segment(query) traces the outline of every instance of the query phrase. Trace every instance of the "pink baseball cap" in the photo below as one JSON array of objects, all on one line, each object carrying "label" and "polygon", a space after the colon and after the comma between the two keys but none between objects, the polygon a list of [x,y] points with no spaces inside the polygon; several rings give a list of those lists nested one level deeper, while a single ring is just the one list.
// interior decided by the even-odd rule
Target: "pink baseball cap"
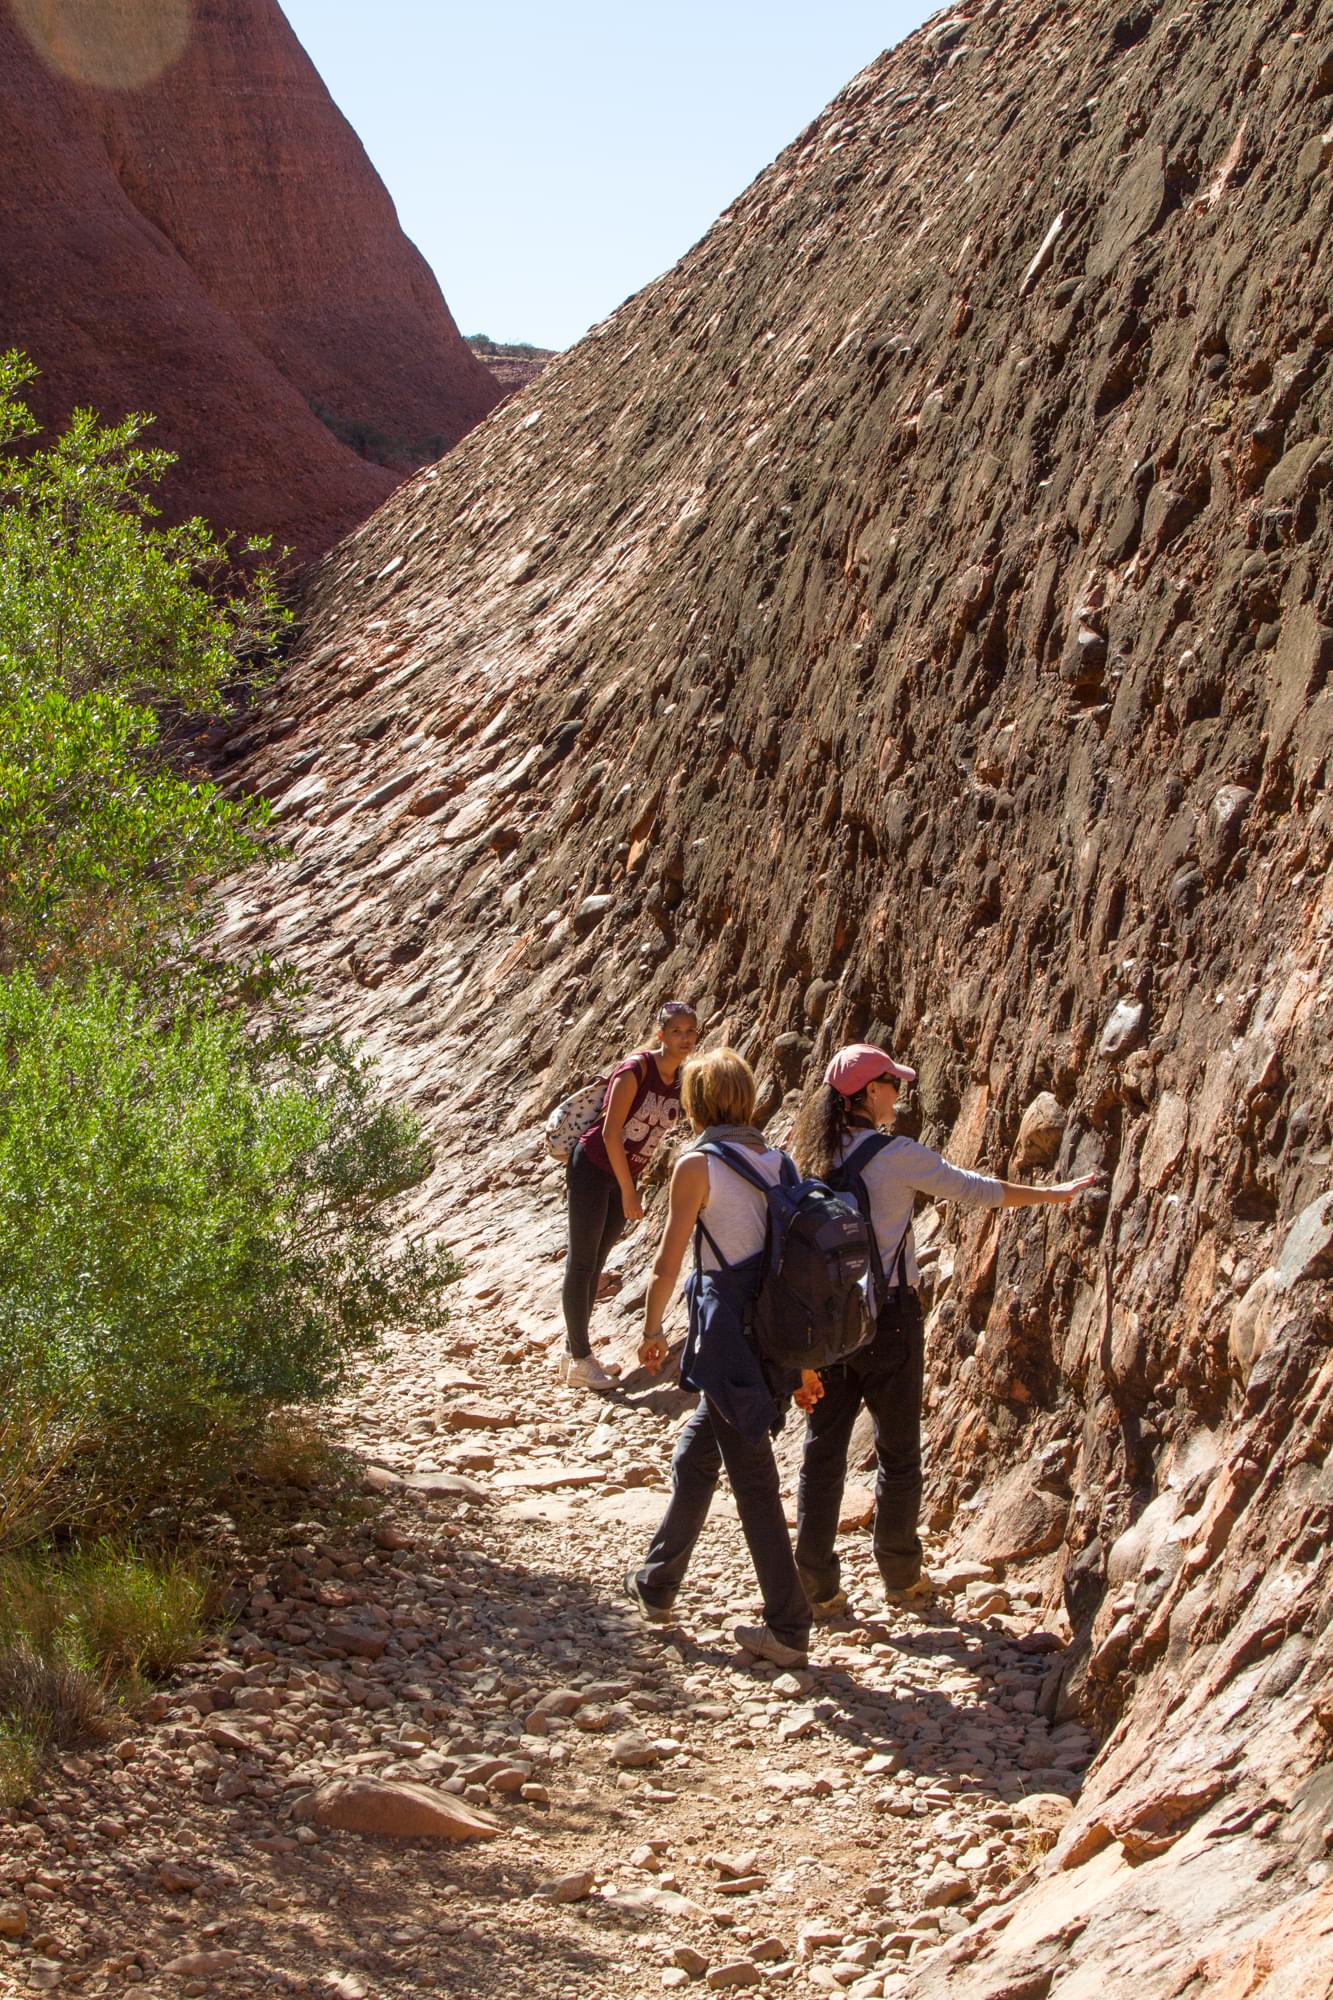
[{"label": "pink baseball cap", "polygon": [[878,1078],[890,1076],[902,1083],[914,1083],[917,1074],[915,1070],[898,1062],[883,1049],[867,1044],[846,1045],[837,1051],[826,1069],[824,1081],[843,1096],[853,1097]]}]

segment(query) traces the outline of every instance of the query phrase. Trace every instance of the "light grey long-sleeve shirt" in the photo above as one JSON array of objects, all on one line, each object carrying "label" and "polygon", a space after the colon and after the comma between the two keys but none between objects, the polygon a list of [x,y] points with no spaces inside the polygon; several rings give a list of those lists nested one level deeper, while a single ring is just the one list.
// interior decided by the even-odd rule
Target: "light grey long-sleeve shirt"
[{"label": "light grey long-sleeve shirt", "polygon": [[[870,1201],[872,1224],[888,1282],[893,1283],[893,1262],[906,1235],[906,1281],[911,1288],[917,1286],[920,1277],[910,1222],[917,1193],[925,1194],[937,1200],[954,1200],[971,1207],[997,1208],[1003,1204],[1003,1186],[998,1179],[958,1167],[919,1142],[899,1134],[867,1161],[861,1172]],[[842,1164],[871,1135],[856,1131],[842,1145],[838,1159]]]}]

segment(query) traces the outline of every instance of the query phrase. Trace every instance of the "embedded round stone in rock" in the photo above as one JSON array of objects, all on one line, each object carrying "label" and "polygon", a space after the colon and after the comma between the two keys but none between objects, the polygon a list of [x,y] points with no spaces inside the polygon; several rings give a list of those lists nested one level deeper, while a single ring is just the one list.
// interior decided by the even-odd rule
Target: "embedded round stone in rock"
[{"label": "embedded round stone in rock", "polygon": [[20,1902],[11,1900],[0,1902],[0,1936],[15,1938],[21,1937],[26,1931],[28,1919],[26,1907]]},{"label": "embedded round stone in rock", "polygon": [[1051,1093],[1043,1092],[1031,1101],[1023,1112],[1013,1157],[1014,1167],[1019,1170],[1052,1165],[1057,1157],[1065,1129],[1066,1117],[1058,1099]]},{"label": "embedded round stone in rock", "polygon": [[1141,1003],[1126,999],[1117,1004],[1105,1022],[1098,1046],[1102,1055],[1115,1059],[1129,1054],[1141,1044],[1146,1035],[1146,1009]]},{"label": "embedded round stone in rock", "polygon": [[1057,1793],[1032,1793],[1015,1801],[1014,1813],[1038,1831],[1060,1834],[1071,1818],[1074,1809],[1070,1800]]},{"label": "embedded round stone in rock", "polygon": [[501,1830],[499,1823],[453,1796],[412,1781],[358,1777],[334,1780],[320,1787],[296,1808],[297,1816],[320,1826],[364,1834],[457,1841],[494,1838]]}]

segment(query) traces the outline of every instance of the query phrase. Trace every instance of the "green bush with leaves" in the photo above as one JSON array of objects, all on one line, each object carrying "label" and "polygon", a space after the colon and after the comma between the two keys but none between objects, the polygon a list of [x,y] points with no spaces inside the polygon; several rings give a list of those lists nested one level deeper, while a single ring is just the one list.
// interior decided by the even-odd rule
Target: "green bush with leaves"
[{"label": "green bush with leaves", "polygon": [[202,894],[221,873],[247,866],[260,856],[259,835],[268,818],[265,802],[229,802],[209,783],[183,781],[155,762],[160,728],[152,711],[112,693],[72,695],[55,688],[34,692],[23,689],[0,701],[0,973],[27,964],[45,976],[68,972],[89,961],[149,966],[156,952],[176,953],[206,927],[210,916]]},{"label": "green bush with leaves", "polygon": [[261,663],[285,620],[260,543],[236,551],[199,520],[163,528],[151,496],[173,459],[138,442],[150,419],[134,415],[111,427],[80,410],[54,445],[30,446],[36,427],[20,393],[33,372],[20,356],[0,355],[0,972],[27,963],[44,975],[71,976],[81,963],[121,963],[145,975],[196,937],[209,919],[203,894],[212,880],[261,857],[268,812],[263,800],[233,801],[165,756],[158,710],[205,716],[226,713],[229,690]]},{"label": "green bush with leaves", "polygon": [[187,1014],[163,1022],[142,992],[116,974],[94,972],[73,989],[19,973],[0,983],[0,1043],[8,1057],[0,1081],[0,1397],[62,1410],[80,1438],[52,1492],[87,1518],[122,1496],[199,1491],[277,1405],[327,1397],[387,1325],[434,1311],[457,1266],[445,1250],[395,1242],[389,1203],[424,1174],[431,1154],[413,1117],[378,1098],[369,1067],[339,1042],[312,1049],[284,1033],[256,1042],[238,1015],[202,998]]},{"label": "green bush with leaves", "polygon": [[[284,620],[262,543],[238,548],[198,520],[163,527],[151,496],[173,460],[143,446],[144,416],[108,426],[81,410],[54,444],[39,444],[21,393],[33,370],[18,355],[0,356],[0,1804],[26,1795],[48,1750],[100,1728],[107,1705],[185,1658],[198,1636],[203,1590],[198,1569],[160,1556],[161,1538],[222,1484],[283,1454],[290,1407],[318,1404],[395,1321],[442,1313],[442,1292],[459,1269],[448,1252],[395,1236],[393,1199],[424,1176],[431,1154],[414,1118],[380,1099],[368,1064],[341,1042],[304,1039],[295,1026],[295,974],[265,960],[230,966],[208,956],[209,892],[220,877],[272,854],[263,801],[225,798],[184,755],[189,720],[224,715],[238,686],[261,680]],[[160,1546],[157,1555],[98,1538],[111,1521]]]},{"label": "green bush with leaves", "polygon": [[36,371],[20,354],[0,357],[0,514],[0,688],[60,686],[72,694],[110,690],[136,700],[171,701],[193,715],[221,713],[242,669],[262,657],[288,616],[278,605],[272,569],[251,560],[265,553],[268,544],[254,539],[238,550],[198,518],[164,528],[151,495],[175,461],[172,453],[144,448],[140,441],[153,419],[140,413],[106,426],[89,409],[76,410],[65,432],[50,445],[31,446],[38,427],[21,395]]}]

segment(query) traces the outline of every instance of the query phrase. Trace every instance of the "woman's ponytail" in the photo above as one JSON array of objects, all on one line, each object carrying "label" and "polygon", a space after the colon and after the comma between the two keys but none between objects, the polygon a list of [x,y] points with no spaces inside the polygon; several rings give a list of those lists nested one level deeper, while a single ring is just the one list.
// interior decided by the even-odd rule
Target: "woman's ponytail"
[{"label": "woman's ponytail", "polygon": [[850,1100],[827,1084],[821,1084],[799,1113],[792,1136],[791,1151],[803,1175],[826,1179],[837,1164],[843,1143],[853,1129],[852,1116],[856,1107],[856,1100]]}]

